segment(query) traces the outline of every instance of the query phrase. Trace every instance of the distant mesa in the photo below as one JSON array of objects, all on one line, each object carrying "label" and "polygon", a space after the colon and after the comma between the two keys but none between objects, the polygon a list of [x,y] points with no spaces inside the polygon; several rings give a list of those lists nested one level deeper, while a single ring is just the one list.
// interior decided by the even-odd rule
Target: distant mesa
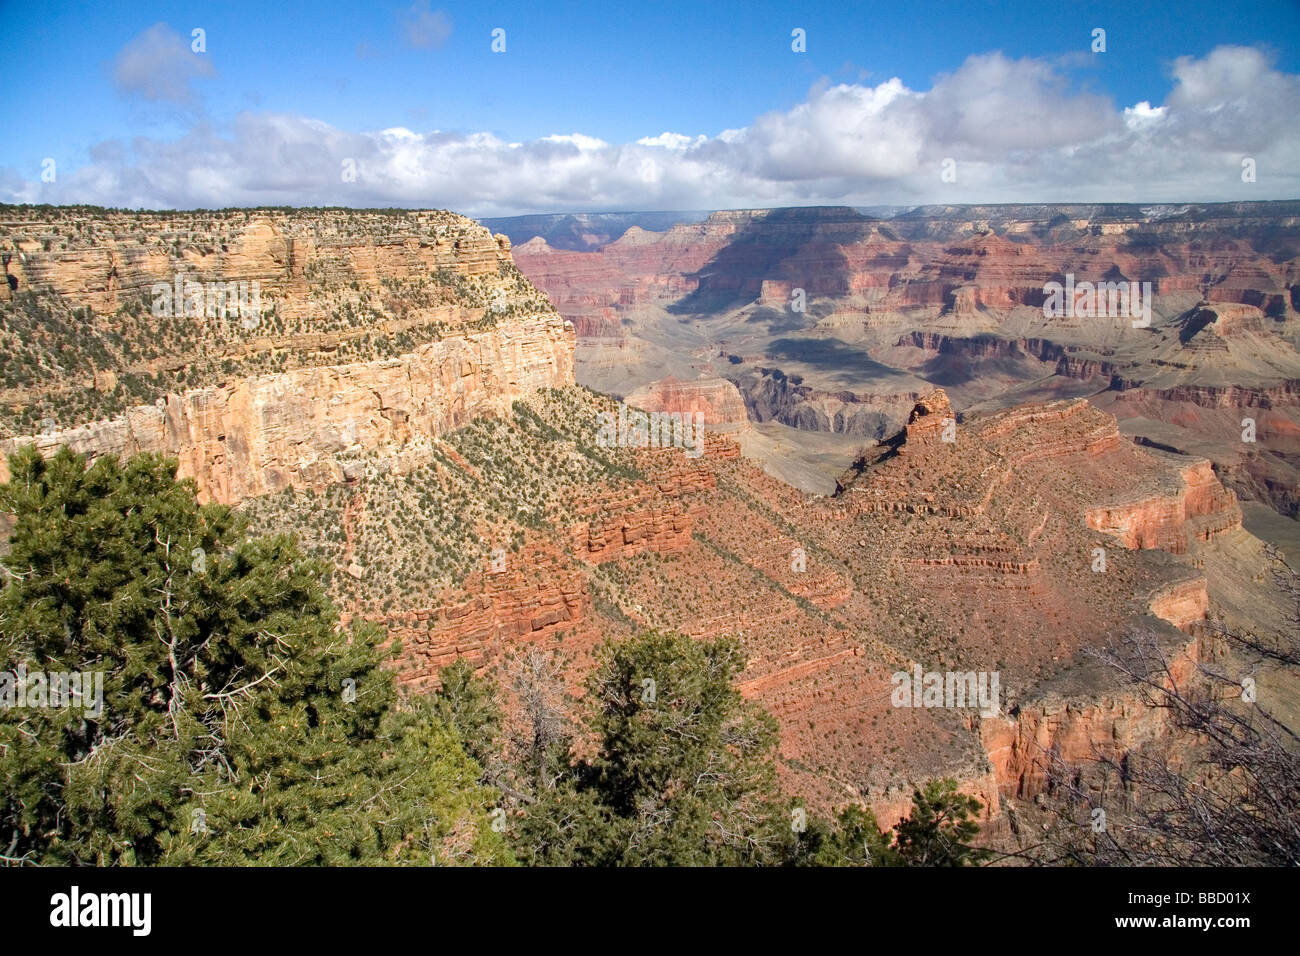
[{"label": "distant mesa", "polygon": [[706,425],[743,423],[747,421],[745,405],[739,391],[733,383],[724,379],[713,377],[702,378],[694,381],[685,381],[669,376],[637,389],[625,398],[627,404],[647,411],[693,413],[700,412]]},{"label": "distant mesa", "polygon": [[[670,374],[687,380],[702,373],[735,382],[752,421],[774,438],[753,453],[771,456],[778,445],[830,484],[862,448],[841,438],[888,441],[909,425],[918,397],[942,387],[954,416],[991,412],[1028,403],[1085,397],[1117,417],[1129,437],[1206,457],[1243,500],[1259,502],[1289,520],[1300,510],[1300,201],[1149,205],[1114,203],[946,205],[864,210],[845,207],[721,210],[659,230],[646,222],[627,222],[623,237],[581,252],[517,246],[519,266],[574,325],[578,382],[606,392],[646,386]],[[1151,326],[1135,329],[1129,315],[1045,315],[1045,285],[1068,274],[1080,282],[1150,282]],[[1256,441],[1241,441],[1244,417],[1257,420]],[[708,342],[718,346],[709,357],[699,350]],[[926,436],[938,422],[913,431]]]}]

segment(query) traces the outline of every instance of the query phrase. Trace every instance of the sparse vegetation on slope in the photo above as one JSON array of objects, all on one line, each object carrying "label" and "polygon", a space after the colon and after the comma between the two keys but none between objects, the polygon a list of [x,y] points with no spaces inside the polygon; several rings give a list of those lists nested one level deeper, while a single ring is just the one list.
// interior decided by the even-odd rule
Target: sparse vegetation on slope
[{"label": "sparse vegetation on slope", "polygon": [[[150,404],[165,395],[249,375],[395,357],[448,335],[483,331],[520,316],[553,313],[551,306],[477,224],[445,211],[299,210],[291,217],[278,210],[131,214],[85,207],[0,207],[0,250],[8,283],[0,289],[0,438],[119,415],[133,405]],[[211,290],[192,299],[185,282],[215,287],[243,283],[239,298],[253,314],[240,311],[232,295],[223,309]],[[182,297],[173,295],[179,277]]]}]

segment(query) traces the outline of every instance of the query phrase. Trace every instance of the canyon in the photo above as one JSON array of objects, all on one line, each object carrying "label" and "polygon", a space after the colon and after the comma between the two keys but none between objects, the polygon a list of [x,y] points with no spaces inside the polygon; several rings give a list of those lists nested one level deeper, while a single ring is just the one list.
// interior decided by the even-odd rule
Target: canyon
[{"label": "canyon", "polygon": [[[204,499],[237,507],[257,533],[290,533],[329,570],[328,591],[345,616],[384,627],[407,694],[438,686],[439,668],[462,657],[506,685],[513,659],[530,650],[556,655],[576,692],[600,644],[650,628],[740,639],[750,659],[739,686],[780,722],[780,772],[788,789],[819,809],[868,802],[888,826],[904,815],[915,783],[949,775],[981,799],[990,827],[1045,790],[1051,758],[1086,759],[1094,746],[1123,752],[1161,737],[1161,718],[1095,656],[1131,632],[1147,634],[1181,663],[1210,652],[1212,621],[1267,631],[1286,619],[1267,582],[1267,546],[1244,523],[1243,499],[1283,511],[1294,497],[1294,236],[1295,204],[1242,204],[1223,214],[986,207],[914,210],[883,221],[840,209],[718,213],[656,233],[636,225],[590,252],[512,239],[450,212],[313,210],[134,214],[82,208],[0,210],[8,280],[0,295],[0,337],[7,345],[0,399],[0,450],[70,446],[93,457],[151,451],[173,456]],[[1153,330],[1117,323],[1049,328],[1034,296],[1053,269],[1106,273],[1113,266],[1136,279],[1162,268]],[[179,272],[200,281],[259,280],[265,314],[253,330],[202,316],[154,316],[150,295]],[[710,428],[698,459],[675,449],[604,447],[597,428],[619,399],[655,411],[703,413]],[[890,674],[910,669],[998,672],[1004,696],[997,711],[892,707]],[[767,473],[780,455],[803,461],[815,494]],[[1257,418],[1257,448],[1228,455],[1246,408]],[[788,310],[794,288],[806,290],[807,312]]]},{"label": "canyon", "polygon": [[[731,380],[743,396],[749,419],[780,439],[747,443],[775,474],[792,475],[807,490],[829,494],[839,469],[866,445],[898,431],[918,397],[934,387],[944,387],[958,415],[1059,398],[1087,397],[1114,414],[1132,439],[1210,459],[1220,477],[1248,503],[1253,527],[1277,543],[1292,543],[1300,480],[1300,416],[1296,396],[1300,373],[1300,202],[1220,204],[931,206],[863,212],[847,207],[720,211],[655,232],[636,224],[606,243],[557,249],[527,222],[507,221],[519,266],[576,328],[578,382],[620,396],[653,390],[655,381]],[[1044,315],[1044,287],[1069,275],[1095,282],[1150,282],[1154,298],[1151,328],[1133,328],[1127,316]],[[846,437],[835,455],[811,431]],[[1253,439],[1243,442],[1243,417],[1254,421]]]}]

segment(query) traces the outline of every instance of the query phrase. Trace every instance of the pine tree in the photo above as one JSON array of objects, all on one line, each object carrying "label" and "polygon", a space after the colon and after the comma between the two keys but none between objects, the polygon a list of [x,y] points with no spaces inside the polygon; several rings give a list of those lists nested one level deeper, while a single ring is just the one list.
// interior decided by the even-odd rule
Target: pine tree
[{"label": "pine tree", "polygon": [[795,865],[838,867],[901,865],[902,861],[893,848],[890,834],[881,830],[872,809],[851,804],[839,812],[831,825],[819,820],[809,819],[807,830],[789,861]]},{"label": "pine tree", "polygon": [[734,640],[698,641],[685,636],[652,632],[604,647],[599,665],[588,681],[587,708],[581,736],[598,742],[593,757],[572,760],[566,776],[554,787],[538,792],[513,838],[520,859],[551,864],[635,865],[709,865],[778,864],[787,857],[792,836],[790,807],[777,786],[775,766],[776,722],[741,696],[733,682],[744,666],[743,652]]},{"label": "pine tree", "polygon": [[440,718],[455,731],[465,751],[485,768],[495,755],[502,724],[502,715],[493,683],[477,676],[472,665],[462,657],[441,669],[438,675],[441,686],[434,698],[434,707]]},{"label": "pine tree", "polygon": [[91,464],[65,449],[47,461],[28,448],[10,457],[11,480],[0,488],[0,505],[15,521],[0,597],[0,664],[29,673],[74,671],[103,673],[102,713],[76,706],[0,709],[0,764],[5,780],[0,806],[0,850],[9,861],[103,864],[292,864],[505,862],[509,851],[487,823],[494,793],[478,784],[479,768],[429,702],[399,702],[373,627],[342,628],[321,586],[326,568],[304,557],[288,538],[250,539],[239,517],[223,506],[197,503],[194,482],[175,480],[175,462],[144,454],[123,465],[108,457]]},{"label": "pine tree", "polygon": [[944,779],[929,782],[923,789],[914,790],[912,813],[895,827],[895,850],[902,865],[955,867],[973,865],[983,862],[989,857],[988,851],[971,846],[970,842],[978,833],[979,828],[976,819],[982,804],[975,798],[958,792],[956,780]]}]

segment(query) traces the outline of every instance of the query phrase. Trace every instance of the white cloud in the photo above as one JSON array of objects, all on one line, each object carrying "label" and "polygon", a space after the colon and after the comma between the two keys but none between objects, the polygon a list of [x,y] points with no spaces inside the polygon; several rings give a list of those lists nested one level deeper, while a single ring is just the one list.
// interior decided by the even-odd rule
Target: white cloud
[{"label": "white cloud", "polygon": [[668,149],[682,150],[707,141],[707,137],[701,134],[694,138],[681,134],[666,131],[656,136],[642,137],[636,141],[637,145],[662,147]]},{"label": "white cloud", "polygon": [[1245,102],[1278,85],[1267,57],[1258,49],[1236,46],[1221,46],[1212,51],[1206,58],[1200,60],[1187,56],[1176,58],[1171,71],[1177,85],[1168,100],[1176,106],[1193,106],[1207,107],[1220,106],[1235,100]]},{"label": "white cloud", "polygon": [[441,47],[451,35],[452,25],[446,14],[440,10],[431,12],[429,0],[418,0],[410,8],[401,13],[399,18],[403,40],[408,46],[418,49],[429,49]]},{"label": "white cloud", "polygon": [[1126,125],[1131,128],[1144,122],[1157,121],[1166,115],[1168,107],[1152,107],[1149,101],[1141,101],[1134,106],[1125,108],[1124,113]]},{"label": "white cloud", "polygon": [[[221,129],[200,123],[177,141],[137,138],[98,144],[87,166],[60,172],[56,185],[23,180],[11,171],[0,172],[0,196],[13,201],[168,207],[293,204],[442,206],[480,216],[562,210],[715,208],[833,203],[1124,201],[1173,202],[1300,197],[1300,130],[1279,118],[1300,115],[1300,77],[1277,72],[1259,50],[1222,46],[1201,59],[1182,57],[1171,65],[1172,90],[1164,103],[1118,108],[1104,97],[1072,91],[1050,64],[992,54],[973,57],[925,91],[911,90],[897,78],[875,85],[818,85],[799,106],[757,117],[751,125],[707,137],[665,132],[620,145],[577,132],[512,143],[491,133],[416,132],[402,127],[356,134],[301,116],[249,112]],[[1256,159],[1258,182],[1240,183],[1241,158]],[[957,183],[944,183],[939,176],[944,158],[956,160]],[[344,182],[339,171],[348,158],[356,164],[356,181]]]},{"label": "white cloud", "polygon": [[183,37],[164,22],[160,22],[128,41],[117,54],[112,67],[113,84],[123,93],[142,97],[147,100],[189,105],[195,100],[191,81],[202,76],[212,76],[215,71],[206,53],[198,54],[192,52],[190,40]]},{"label": "white cloud", "polygon": [[1072,94],[1061,76],[1044,62],[1030,59],[1012,61],[998,53],[971,57],[953,74],[940,78],[918,107],[928,121],[927,142],[943,142],[952,156],[996,160],[1012,151],[1027,150],[1036,152],[1092,141],[1116,131],[1119,125],[1110,101],[1092,94]]},{"label": "white cloud", "polygon": [[546,142],[571,144],[581,151],[592,151],[607,148],[609,144],[602,140],[578,133],[563,135],[558,134],[545,137],[541,140]]}]

